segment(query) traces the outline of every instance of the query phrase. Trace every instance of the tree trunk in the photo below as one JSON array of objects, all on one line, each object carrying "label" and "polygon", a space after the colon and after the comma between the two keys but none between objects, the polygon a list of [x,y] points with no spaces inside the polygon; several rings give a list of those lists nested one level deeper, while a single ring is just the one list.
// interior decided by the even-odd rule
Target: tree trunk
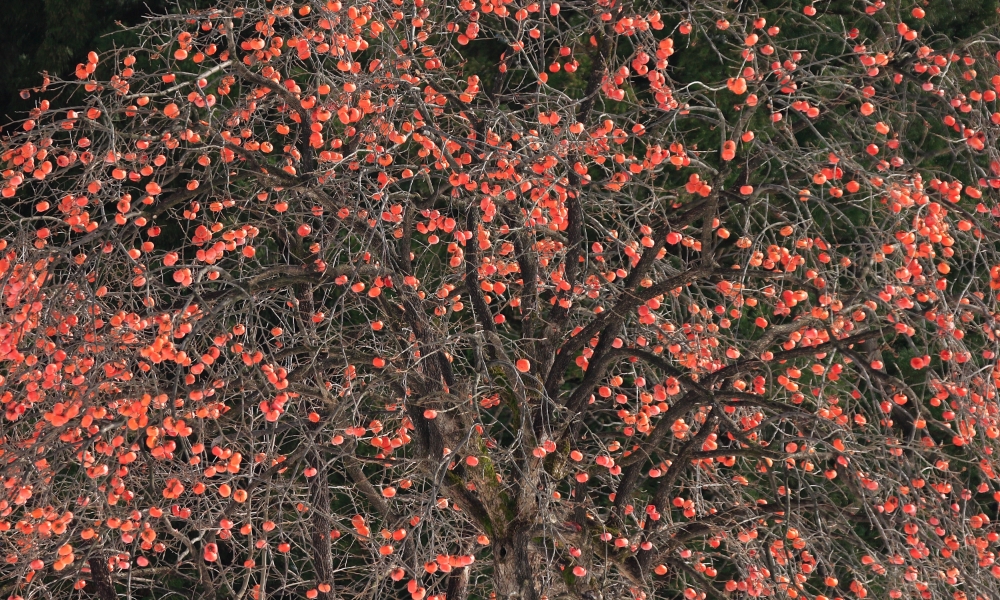
[{"label": "tree trunk", "polygon": [[449,577],[448,586],[446,594],[446,600],[466,600],[468,594],[469,570],[468,568],[463,567],[452,571]]},{"label": "tree trunk", "polygon": [[89,564],[91,572],[91,582],[95,589],[97,597],[101,600],[117,600],[117,595],[107,565],[107,561],[105,557],[101,555],[93,556],[89,559]]},{"label": "tree trunk", "polygon": [[498,541],[497,546],[494,550],[494,585],[498,600],[516,599],[521,600],[538,600],[540,594],[531,561],[530,550],[530,523],[512,523],[508,530],[508,535],[502,540]]},{"label": "tree trunk", "polygon": [[[320,461],[317,465],[319,472],[312,478],[311,485],[312,506],[311,510],[313,565],[318,586],[323,583],[332,586],[333,567],[332,562],[332,551],[330,538],[331,524],[329,517],[330,506],[329,489],[327,478],[327,472]],[[332,600],[332,593],[320,591],[317,600]]]}]

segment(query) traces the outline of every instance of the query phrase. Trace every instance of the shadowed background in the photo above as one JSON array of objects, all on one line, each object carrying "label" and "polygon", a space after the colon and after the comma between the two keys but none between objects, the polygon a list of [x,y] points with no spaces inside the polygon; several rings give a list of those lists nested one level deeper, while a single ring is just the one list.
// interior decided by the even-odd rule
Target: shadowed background
[{"label": "shadowed background", "polygon": [[[0,0],[3,17],[3,33],[0,37],[0,124],[4,124],[34,106],[35,98],[22,99],[19,91],[40,85],[42,71],[71,78],[76,64],[84,61],[89,50],[99,51],[118,45],[130,45],[132,37],[122,32],[122,26],[138,24],[146,14],[185,11],[195,7],[211,5],[208,0]],[[923,5],[927,12],[926,21],[936,31],[954,39],[964,38],[997,21],[1000,0],[916,0],[912,5]],[[678,0],[655,0],[651,2],[639,0],[636,6],[674,4]],[[841,2],[829,2],[829,10],[836,11]],[[777,4],[776,0],[766,0],[759,5]]]},{"label": "shadowed background", "polygon": [[[70,78],[77,63],[85,61],[89,50],[101,51],[119,45],[128,45],[133,39],[122,31],[122,25],[138,24],[147,13],[179,12],[176,0],[1,0],[3,32],[0,36],[0,124],[6,123],[34,106],[35,96],[25,100],[20,97],[20,90],[41,85],[41,71]],[[204,0],[182,0],[183,9],[208,3]]]}]

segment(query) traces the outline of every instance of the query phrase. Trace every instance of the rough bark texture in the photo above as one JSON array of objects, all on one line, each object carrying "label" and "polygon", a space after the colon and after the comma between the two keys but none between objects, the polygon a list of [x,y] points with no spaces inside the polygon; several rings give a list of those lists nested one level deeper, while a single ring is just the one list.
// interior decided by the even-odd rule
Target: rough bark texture
[{"label": "rough bark texture", "polygon": [[497,597],[503,599],[538,600],[541,592],[532,564],[530,526],[526,523],[518,523],[510,529],[506,538],[498,543],[494,553],[495,569],[494,580]]},{"label": "rough bark texture", "polygon": [[[332,586],[333,569],[330,534],[331,530],[331,524],[329,516],[330,506],[329,485],[325,468],[321,467],[311,483],[311,489],[313,504],[311,508],[313,566],[318,584],[326,583]],[[328,592],[318,591],[318,600],[330,600],[334,597]]]},{"label": "rough bark texture", "polygon": [[111,579],[107,564],[106,558],[100,555],[90,557],[89,562],[91,573],[90,583],[93,585],[97,597],[101,600],[116,600],[117,596],[114,585]]},{"label": "rough bark texture", "polygon": [[446,595],[446,600],[466,600],[468,594],[469,570],[466,568],[460,568],[455,570],[450,574],[448,582],[448,587]]}]

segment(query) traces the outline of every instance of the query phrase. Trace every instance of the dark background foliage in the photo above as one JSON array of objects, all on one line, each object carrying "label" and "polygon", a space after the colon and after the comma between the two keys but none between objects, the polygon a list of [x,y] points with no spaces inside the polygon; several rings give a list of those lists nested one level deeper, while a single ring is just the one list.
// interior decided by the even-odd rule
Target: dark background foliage
[{"label": "dark background foliage", "polygon": [[[40,85],[42,71],[69,77],[77,63],[82,62],[90,50],[99,51],[134,41],[121,29],[123,25],[136,25],[147,14],[181,11],[211,4],[206,0],[65,0],[3,0],[4,35],[0,36],[0,124],[8,122],[33,106],[35,98],[21,99],[20,90]],[[953,39],[962,39],[997,21],[1000,0],[935,0],[926,3],[927,22],[937,32]],[[688,56],[687,60],[711,60],[710,52],[702,52],[700,57]],[[836,0],[829,7],[835,10]],[[700,71],[704,65],[692,70]]]},{"label": "dark background foliage", "polygon": [[145,14],[175,12],[201,4],[206,4],[205,0],[183,0],[180,9],[174,0],[3,0],[0,4],[3,8],[3,33],[0,37],[0,123],[8,122],[34,105],[35,98],[21,99],[20,90],[40,85],[42,71],[63,76],[70,76],[77,63],[84,61],[90,50],[100,51],[134,42],[123,30],[123,26],[139,24]]}]

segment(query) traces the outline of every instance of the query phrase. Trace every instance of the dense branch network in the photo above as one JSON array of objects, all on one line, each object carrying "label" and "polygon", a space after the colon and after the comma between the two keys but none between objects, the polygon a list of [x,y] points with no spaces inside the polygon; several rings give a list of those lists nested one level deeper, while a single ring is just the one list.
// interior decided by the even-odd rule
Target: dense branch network
[{"label": "dense branch network", "polygon": [[4,132],[0,277],[0,463],[0,585],[9,597],[114,597],[281,598],[722,598],[994,598],[1000,596],[997,550],[998,344],[999,39],[989,29],[966,41],[931,34],[921,8],[890,2],[781,3],[755,2],[312,0],[303,4],[253,0],[188,14],[153,17],[137,30],[141,46],[89,57],[72,80],[45,80],[35,111]]}]

